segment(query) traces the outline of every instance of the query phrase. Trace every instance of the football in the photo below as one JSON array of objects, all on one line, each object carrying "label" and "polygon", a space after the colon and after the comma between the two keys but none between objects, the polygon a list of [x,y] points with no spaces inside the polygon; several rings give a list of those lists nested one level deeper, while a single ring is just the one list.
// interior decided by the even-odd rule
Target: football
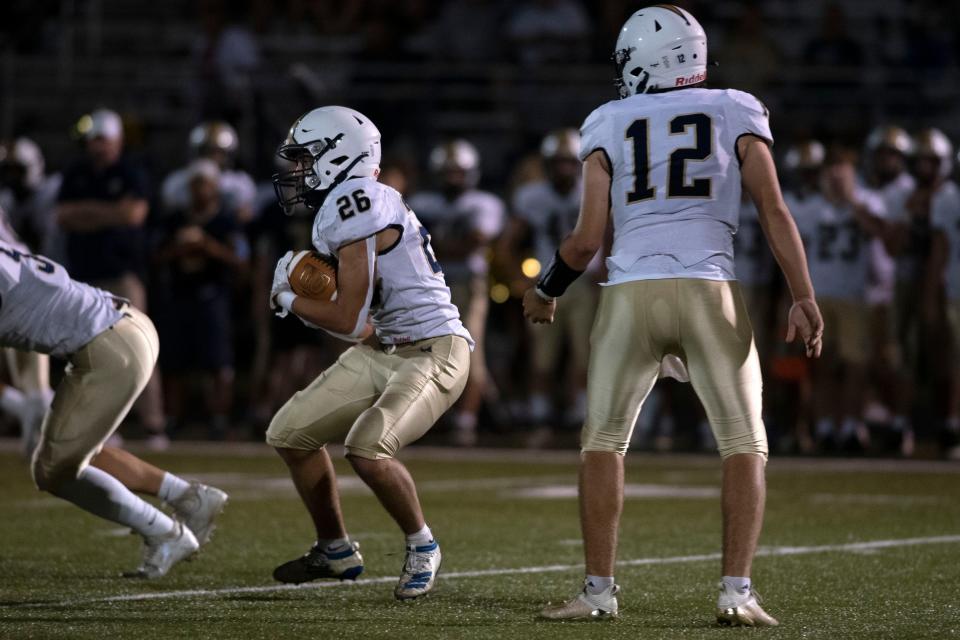
[{"label": "football", "polygon": [[291,261],[287,271],[288,278],[292,291],[297,295],[312,299],[327,301],[334,299],[337,289],[336,263],[334,259],[314,251],[301,251],[295,255]]}]

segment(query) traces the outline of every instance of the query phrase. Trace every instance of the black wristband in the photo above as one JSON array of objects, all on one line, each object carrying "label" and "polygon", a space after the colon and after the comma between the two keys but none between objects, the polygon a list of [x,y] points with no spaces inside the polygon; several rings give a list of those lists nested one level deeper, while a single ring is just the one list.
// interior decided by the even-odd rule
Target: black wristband
[{"label": "black wristband", "polygon": [[575,270],[565,263],[558,250],[553,259],[544,271],[537,284],[537,288],[543,293],[551,297],[560,297],[566,290],[583,272]]}]

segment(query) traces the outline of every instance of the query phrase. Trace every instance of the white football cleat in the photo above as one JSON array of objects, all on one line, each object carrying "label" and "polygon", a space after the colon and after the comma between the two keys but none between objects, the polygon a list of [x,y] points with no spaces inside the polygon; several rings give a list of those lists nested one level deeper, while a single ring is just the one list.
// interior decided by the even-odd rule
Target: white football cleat
[{"label": "white football cleat", "polygon": [[224,491],[191,480],[189,489],[177,499],[168,502],[177,518],[181,520],[194,535],[199,545],[203,546],[209,541],[215,527],[215,519],[222,512],[228,501],[228,496]]},{"label": "white football cleat", "polygon": [[193,533],[181,522],[174,520],[175,527],[170,533],[158,536],[144,536],[143,558],[140,566],[133,574],[125,574],[129,577],[156,578],[164,576],[176,563],[189,557],[198,550],[199,545]]},{"label": "white football cleat", "polygon": [[425,594],[432,590],[442,561],[442,554],[438,544],[435,540],[426,545],[407,545],[404,566],[398,584],[395,590],[395,597],[399,600],[413,599]]},{"label": "white football cleat", "polygon": [[617,597],[621,588],[615,584],[611,585],[598,594],[587,593],[586,583],[583,589],[574,599],[559,605],[549,605],[541,611],[540,617],[555,620],[605,620],[617,618],[619,614],[618,601]]},{"label": "white football cleat", "polygon": [[726,626],[740,626],[763,627],[777,626],[779,624],[777,620],[765,612],[760,605],[761,598],[751,587],[743,592],[738,592],[733,589],[725,589],[723,582],[719,584],[720,592],[718,599],[716,616],[718,624]]}]

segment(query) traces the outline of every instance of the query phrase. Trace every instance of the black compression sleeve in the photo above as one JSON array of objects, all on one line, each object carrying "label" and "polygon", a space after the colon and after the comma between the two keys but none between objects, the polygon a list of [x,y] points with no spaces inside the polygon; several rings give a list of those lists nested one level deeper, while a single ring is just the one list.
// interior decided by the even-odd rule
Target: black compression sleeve
[{"label": "black compression sleeve", "polygon": [[561,296],[566,290],[583,272],[575,270],[565,263],[558,250],[553,259],[544,271],[537,284],[537,288],[544,294],[553,298]]}]

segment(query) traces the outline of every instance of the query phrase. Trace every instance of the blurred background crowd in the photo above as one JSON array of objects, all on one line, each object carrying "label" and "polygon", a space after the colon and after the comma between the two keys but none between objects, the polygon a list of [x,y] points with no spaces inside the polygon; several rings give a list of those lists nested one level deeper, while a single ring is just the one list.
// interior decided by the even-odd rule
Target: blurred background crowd
[{"label": "blurred background crowd", "polygon": [[[159,448],[170,438],[260,438],[273,412],[347,346],[269,312],[267,294],[275,260],[289,249],[310,248],[310,213],[285,216],[276,204],[270,177],[277,167],[275,151],[295,117],[316,105],[345,104],[368,114],[384,133],[383,181],[402,192],[432,234],[434,247],[463,318],[479,344],[468,388],[454,412],[427,438],[461,445],[574,446],[583,414],[588,337],[604,267],[600,257],[562,300],[555,326],[533,328],[523,323],[519,299],[576,221],[579,199],[578,125],[592,109],[614,96],[609,58],[620,24],[644,2],[559,0],[292,0],[280,1],[10,0],[0,5],[0,202],[13,229],[30,248],[65,263],[72,276],[125,296],[149,313],[161,331],[161,364],[124,433],[147,436]],[[788,299],[751,204],[743,203],[736,269],[748,299],[765,375],[766,422],[774,451],[960,456],[960,196],[955,185],[957,155],[951,141],[960,141],[960,6],[932,1],[742,2],[682,2],[706,27],[712,59],[709,84],[753,92],[769,107],[784,190],[802,233],[828,328],[823,360],[811,364],[781,338]],[[710,449],[710,432],[690,385],[664,379],[638,418],[634,447],[662,450]]]}]

